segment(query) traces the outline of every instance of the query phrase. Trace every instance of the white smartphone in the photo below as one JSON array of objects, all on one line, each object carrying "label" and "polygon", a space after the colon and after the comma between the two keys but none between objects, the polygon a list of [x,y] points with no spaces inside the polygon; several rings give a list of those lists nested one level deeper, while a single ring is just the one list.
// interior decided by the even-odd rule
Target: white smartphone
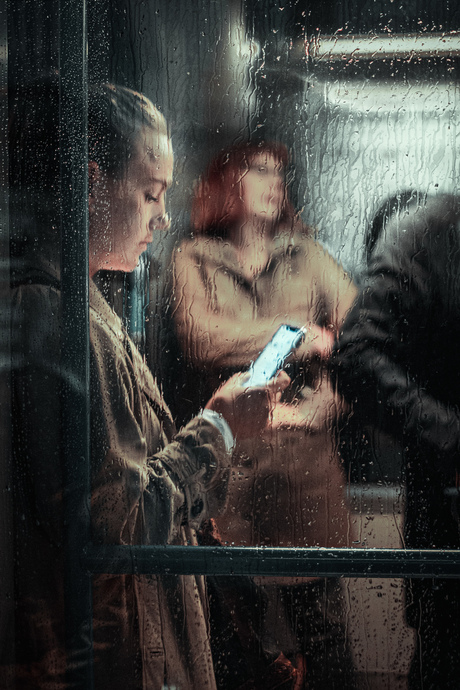
[{"label": "white smartphone", "polygon": [[282,325],[277,331],[258,357],[251,365],[249,371],[249,378],[247,384],[252,387],[260,387],[265,385],[283,366],[286,359],[292,351],[298,347],[305,337],[306,331],[305,327],[299,328],[288,325]]}]

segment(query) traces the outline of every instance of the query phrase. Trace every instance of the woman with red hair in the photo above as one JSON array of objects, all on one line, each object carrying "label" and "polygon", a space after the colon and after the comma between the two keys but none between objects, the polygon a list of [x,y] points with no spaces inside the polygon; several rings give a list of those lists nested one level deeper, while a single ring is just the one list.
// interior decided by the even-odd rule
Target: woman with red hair
[{"label": "woman with red hair", "polygon": [[[335,433],[342,403],[331,389],[324,365],[332,341],[356,295],[355,287],[343,270],[313,237],[311,229],[302,223],[287,196],[286,173],[289,162],[286,146],[276,143],[244,143],[224,150],[215,158],[197,187],[192,210],[193,237],[182,242],[173,255],[172,316],[190,384],[181,397],[191,399],[197,408],[207,399],[207,387],[213,388],[231,372],[248,368],[281,324],[309,325],[307,338],[295,354],[292,364],[293,385],[275,410],[271,431],[238,444],[226,512],[216,519],[223,542],[237,545],[345,547],[351,545],[352,525],[345,497],[345,479],[339,458]],[[353,670],[345,632],[343,596],[338,580],[309,578],[294,582],[285,578],[264,585],[274,609],[281,603],[297,636],[297,657],[305,665],[308,688],[353,688]]]}]

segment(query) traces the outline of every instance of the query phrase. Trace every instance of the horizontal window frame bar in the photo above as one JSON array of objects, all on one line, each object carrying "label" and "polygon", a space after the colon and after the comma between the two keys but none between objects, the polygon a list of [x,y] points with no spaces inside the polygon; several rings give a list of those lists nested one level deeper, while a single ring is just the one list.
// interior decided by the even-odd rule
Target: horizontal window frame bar
[{"label": "horizontal window frame bar", "polygon": [[295,577],[345,577],[460,578],[460,550],[414,549],[311,548],[208,546],[101,546],[89,545],[82,556],[82,566],[93,574],[103,573],[120,574],[167,574],[280,576]]}]

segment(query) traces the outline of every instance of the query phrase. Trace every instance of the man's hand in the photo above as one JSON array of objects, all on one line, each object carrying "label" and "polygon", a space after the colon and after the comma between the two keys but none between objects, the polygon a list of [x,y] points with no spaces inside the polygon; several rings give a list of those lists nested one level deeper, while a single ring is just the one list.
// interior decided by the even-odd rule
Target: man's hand
[{"label": "man's hand", "polygon": [[269,381],[266,387],[247,387],[248,372],[235,374],[216,391],[205,407],[220,413],[225,418],[234,436],[240,439],[257,436],[268,424],[271,411],[280,399],[282,393],[290,383],[290,377],[282,370],[278,375]]}]

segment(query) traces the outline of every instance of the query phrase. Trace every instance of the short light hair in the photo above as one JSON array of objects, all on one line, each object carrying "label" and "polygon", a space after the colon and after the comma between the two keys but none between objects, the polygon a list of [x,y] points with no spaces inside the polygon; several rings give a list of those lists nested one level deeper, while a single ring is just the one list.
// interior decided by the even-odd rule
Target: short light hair
[{"label": "short light hair", "polygon": [[[9,182],[11,187],[32,187],[48,193],[57,193],[60,173],[59,86],[56,76],[32,82],[11,90],[9,94],[9,116],[8,131],[9,153]],[[167,124],[164,117],[148,98],[128,88],[106,83],[90,85],[88,96],[88,159],[96,161],[101,168],[112,176],[120,176],[129,160],[134,154],[143,129],[149,128],[168,136]]]},{"label": "short light hair", "polygon": [[88,105],[88,151],[89,159],[98,163],[99,167],[115,178],[122,175],[126,165],[133,156],[143,130],[147,128],[169,137],[166,119],[146,96],[128,88],[107,83],[93,85],[89,90]]}]

